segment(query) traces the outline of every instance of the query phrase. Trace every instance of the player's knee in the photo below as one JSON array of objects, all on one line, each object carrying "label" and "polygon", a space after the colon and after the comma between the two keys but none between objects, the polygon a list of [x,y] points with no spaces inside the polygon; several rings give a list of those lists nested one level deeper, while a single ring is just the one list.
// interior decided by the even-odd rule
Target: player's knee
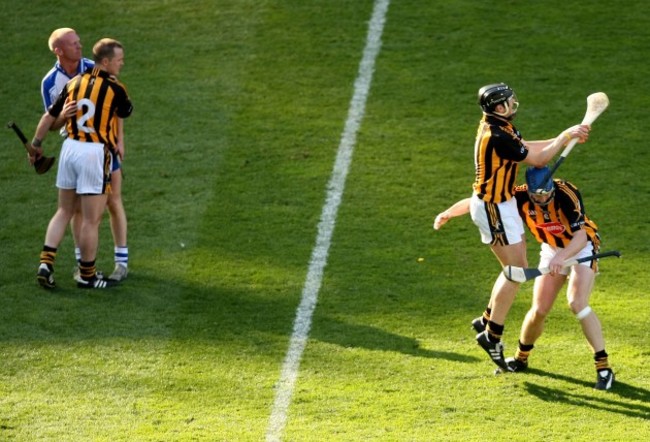
[{"label": "player's knee", "polygon": [[111,213],[115,213],[122,210],[122,201],[121,196],[111,194],[108,199],[107,204],[108,208]]},{"label": "player's knee", "polygon": [[578,311],[574,311],[576,319],[580,321],[581,321],[588,317],[592,312],[592,308],[588,305]]},{"label": "player's knee", "polygon": [[548,314],[550,309],[542,306],[535,306],[533,307],[532,307],[529,313],[530,319],[535,322],[543,322]]},{"label": "player's knee", "polygon": [[568,301],[568,305],[573,314],[577,314],[589,305],[587,300],[574,299],[570,297],[569,297]]}]

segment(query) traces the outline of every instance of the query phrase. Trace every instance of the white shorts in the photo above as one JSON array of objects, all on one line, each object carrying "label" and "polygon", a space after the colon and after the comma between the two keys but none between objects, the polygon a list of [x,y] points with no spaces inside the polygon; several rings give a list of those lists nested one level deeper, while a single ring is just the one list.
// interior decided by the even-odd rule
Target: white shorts
[{"label": "white shorts", "polygon": [[501,203],[488,203],[479,198],[475,192],[470,201],[470,214],[474,223],[479,229],[481,235],[481,239],[484,244],[499,245],[507,245],[516,244],[522,241],[522,236],[524,232],[523,222],[518,212],[517,204],[514,197],[509,200]]},{"label": "white shorts", "polygon": [[96,195],[105,194],[110,178],[111,163],[112,159],[109,150],[101,143],[81,142],[66,137],[62,146],[58,168],[56,186],[61,189],[76,189],[76,193],[80,195]]},{"label": "white shorts", "polygon": [[[548,267],[551,260],[559,250],[559,248],[554,247],[542,242],[540,252],[540,260],[538,268],[544,268]],[[597,253],[592,242],[588,242],[586,246],[569,259],[577,259],[591,256],[596,253]],[[592,266],[592,261],[588,261],[577,264],[579,265],[583,265],[591,268],[597,271],[597,266]],[[564,268],[559,274],[568,275],[570,268]]]}]

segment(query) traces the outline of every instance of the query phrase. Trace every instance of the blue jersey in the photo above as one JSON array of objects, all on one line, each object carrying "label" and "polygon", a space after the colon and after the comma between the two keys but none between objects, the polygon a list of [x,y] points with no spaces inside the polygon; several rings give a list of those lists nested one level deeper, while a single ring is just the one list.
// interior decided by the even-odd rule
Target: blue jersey
[{"label": "blue jersey", "polygon": [[45,110],[47,110],[55,101],[69,80],[70,80],[75,76],[84,72],[89,68],[94,67],[94,62],[91,60],[86,58],[82,58],[79,63],[76,73],[72,77],[68,75],[58,62],[54,66],[45,76],[42,80],[41,85],[41,93]]}]

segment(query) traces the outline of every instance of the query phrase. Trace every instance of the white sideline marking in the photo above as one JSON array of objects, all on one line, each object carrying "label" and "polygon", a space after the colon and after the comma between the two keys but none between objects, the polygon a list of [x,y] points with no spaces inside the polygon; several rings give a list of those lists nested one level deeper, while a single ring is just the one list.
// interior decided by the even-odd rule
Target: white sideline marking
[{"label": "white sideline marking", "polygon": [[337,212],[341,201],[347,175],[351,161],[358,131],[365,112],[365,106],[371,83],[376,58],[381,46],[381,37],[390,0],[376,0],[369,28],[366,44],[354,87],[354,92],[350,105],[348,116],[339,146],[335,163],[327,188],[327,195],[319,223],[316,243],[312,253],[300,304],[297,309],[293,330],[288,350],[283,365],[280,378],[276,386],[276,393],[266,437],[266,441],[280,441],[286,423],[288,410],[297,377],[302,354],[306,345],[311,325],[312,317],[316,304],[335,224]]}]

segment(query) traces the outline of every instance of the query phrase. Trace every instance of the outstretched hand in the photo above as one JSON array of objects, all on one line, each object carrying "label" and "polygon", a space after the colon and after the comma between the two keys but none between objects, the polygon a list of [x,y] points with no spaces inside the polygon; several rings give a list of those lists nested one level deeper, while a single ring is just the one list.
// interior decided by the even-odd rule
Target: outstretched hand
[{"label": "outstretched hand", "polygon": [[446,223],[452,218],[464,215],[470,212],[470,202],[471,198],[466,198],[456,202],[450,207],[436,216],[433,226],[434,230],[438,230]]},{"label": "outstretched hand", "polygon": [[448,210],[447,210],[437,215],[434,221],[433,227],[435,230],[439,230],[450,218],[451,220],[451,215]]}]

